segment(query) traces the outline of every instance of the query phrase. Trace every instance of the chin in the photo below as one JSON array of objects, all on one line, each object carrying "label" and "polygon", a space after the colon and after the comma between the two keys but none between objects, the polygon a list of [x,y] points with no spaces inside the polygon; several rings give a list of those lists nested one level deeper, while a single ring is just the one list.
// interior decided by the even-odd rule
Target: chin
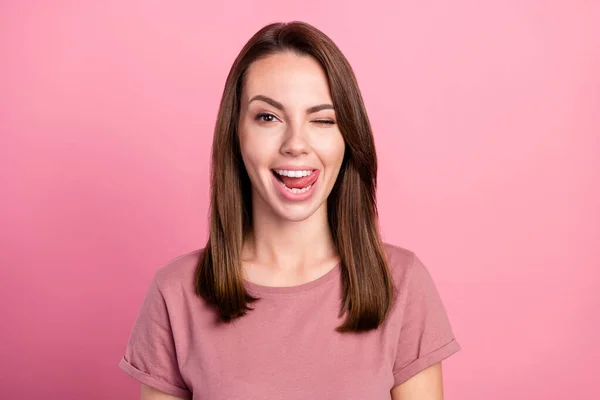
[{"label": "chin", "polygon": [[289,208],[278,206],[280,207],[275,208],[277,217],[281,220],[292,222],[301,222],[307,220],[315,214],[321,207],[316,207],[307,205],[303,206],[287,207]]}]

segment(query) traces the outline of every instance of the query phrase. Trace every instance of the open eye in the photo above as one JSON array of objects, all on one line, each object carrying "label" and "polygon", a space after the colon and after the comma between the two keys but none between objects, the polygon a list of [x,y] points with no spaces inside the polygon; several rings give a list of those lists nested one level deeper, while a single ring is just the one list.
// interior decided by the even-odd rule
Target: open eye
[{"label": "open eye", "polygon": [[272,114],[268,113],[261,113],[257,115],[255,119],[260,122],[264,122],[266,123],[273,122],[278,119]]}]

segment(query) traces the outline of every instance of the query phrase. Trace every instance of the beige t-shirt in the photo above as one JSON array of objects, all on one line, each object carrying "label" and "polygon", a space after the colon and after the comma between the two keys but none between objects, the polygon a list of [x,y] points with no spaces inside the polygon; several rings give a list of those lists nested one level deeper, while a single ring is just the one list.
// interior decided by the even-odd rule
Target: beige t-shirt
[{"label": "beige t-shirt", "polygon": [[339,316],[341,304],[341,269],[339,265],[323,276],[306,284],[290,287],[267,287],[244,281],[248,292],[262,299],[252,304],[255,310],[229,324],[216,323],[215,312],[193,290],[195,267],[202,249],[182,255],[157,270],[146,295],[132,330],[124,355],[119,364],[120,368],[140,382],[177,397],[198,400],[266,399],[305,400],[363,400],[390,399],[390,390],[424,369],[448,357],[460,349],[452,331],[445,309],[430,274],[413,252],[386,243],[385,250],[398,293],[392,312],[383,324],[376,330],[361,334],[335,332],[344,319]]}]

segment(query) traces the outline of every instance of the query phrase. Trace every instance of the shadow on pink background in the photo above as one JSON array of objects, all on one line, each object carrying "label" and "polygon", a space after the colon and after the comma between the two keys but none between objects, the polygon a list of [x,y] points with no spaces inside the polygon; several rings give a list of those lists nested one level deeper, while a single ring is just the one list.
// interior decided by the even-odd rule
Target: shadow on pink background
[{"label": "shadow on pink background", "polygon": [[36,399],[138,399],[139,385],[117,368],[140,303],[155,270],[173,257],[202,246],[206,236],[209,153],[213,128],[224,80],[234,57],[253,33],[268,22],[304,20],[325,31],[339,46],[355,68],[375,133],[380,162],[379,203],[383,239],[418,252],[437,282],[463,350],[444,363],[446,398],[468,400],[599,399],[600,324],[600,3],[587,1],[557,2],[446,1],[356,4],[309,0],[291,4],[273,1],[229,2],[41,2],[3,1],[0,6],[0,308],[0,392],[3,398]]}]

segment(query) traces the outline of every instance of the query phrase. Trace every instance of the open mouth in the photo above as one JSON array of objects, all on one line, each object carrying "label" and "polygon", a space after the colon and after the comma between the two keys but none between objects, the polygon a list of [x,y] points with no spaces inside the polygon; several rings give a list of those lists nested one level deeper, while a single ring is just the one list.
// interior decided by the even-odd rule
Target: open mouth
[{"label": "open mouth", "polygon": [[317,179],[318,175],[317,170],[272,170],[273,175],[277,178],[278,182],[286,189],[292,193],[303,193],[309,190]]}]

